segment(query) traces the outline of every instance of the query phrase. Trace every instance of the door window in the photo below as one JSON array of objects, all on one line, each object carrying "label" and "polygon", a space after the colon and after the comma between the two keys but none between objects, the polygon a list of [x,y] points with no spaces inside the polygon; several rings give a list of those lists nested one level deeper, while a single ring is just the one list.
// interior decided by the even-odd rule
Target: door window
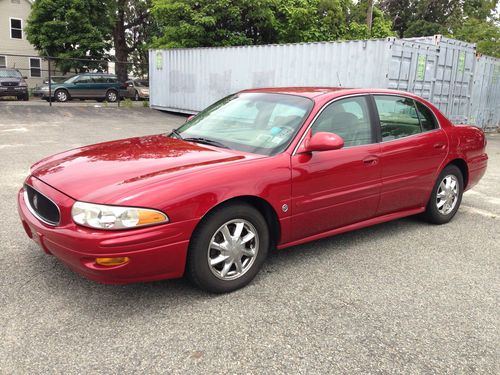
[{"label": "door window", "polygon": [[76,82],[76,83],[81,84],[88,84],[93,83],[93,81],[92,77],[88,76],[81,76]]},{"label": "door window", "polygon": [[315,122],[312,129],[312,134],[319,132],[328,132],[337,134],[343,138],[345,147],[368,144],[372,143],[372,132],[370,122],[369,112],[366,97],[354,97],[336,101],[325,108]]},{"label": "door window", "polygon": [[379,116],[382,136],[382,141],[388,141],[405,137],[416,134],[421,133],[421,127],[413,99],[396,96],[375,96],[375,101]]},{"label": "door window", "polygon": [[421,103],[417,101],[415,101],[418,114],[423,131],[428,131],[433,130],[438,128],[437,121],[434,115],[430,109]]}]

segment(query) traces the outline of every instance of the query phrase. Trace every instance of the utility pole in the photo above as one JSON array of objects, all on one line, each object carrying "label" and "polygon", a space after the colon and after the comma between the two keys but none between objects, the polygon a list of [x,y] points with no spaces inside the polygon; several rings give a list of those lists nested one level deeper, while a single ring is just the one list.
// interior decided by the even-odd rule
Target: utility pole
[{"label": "utility pole", "polygon": [[374,0],[368,0],[368,5],[367,14],[366,23],[368,27],[368,31],[371,33],[372,28],[373,14]]}]

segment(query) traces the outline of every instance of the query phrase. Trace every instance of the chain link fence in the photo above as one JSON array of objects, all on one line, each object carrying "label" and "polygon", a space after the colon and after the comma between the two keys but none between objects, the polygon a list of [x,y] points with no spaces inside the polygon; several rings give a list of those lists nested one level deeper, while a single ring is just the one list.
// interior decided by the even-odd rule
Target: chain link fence
[{"label": "chain link fence", "polygon": [[[138,100],[149,100],[149,69],[147,61],[141,62],[66,58],[8,54],[0,53],[0,70],[4,68],[13,69],[18,72],[13,74],[22,75],[24,83],[19,84],[27,84],[30,99],[45,99],[51,106],[54,101],[91,100],[114,102],[120,103],[123,99]],[[16,99],[16,94],[11,96]],[[1,97],[7,97],[5,93]]]}]

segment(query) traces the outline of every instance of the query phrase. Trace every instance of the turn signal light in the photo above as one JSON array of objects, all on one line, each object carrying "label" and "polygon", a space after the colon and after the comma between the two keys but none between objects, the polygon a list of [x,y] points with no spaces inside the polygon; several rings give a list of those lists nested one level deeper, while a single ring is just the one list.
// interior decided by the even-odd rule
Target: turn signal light
[{"label": "turn signal light", "polygon": [[128,262],[129,262],[130,258],[128,257],[103,257],[101,258],[96,258],[95,261],[98,265],[105,266],[116,266],[124,264]]}]

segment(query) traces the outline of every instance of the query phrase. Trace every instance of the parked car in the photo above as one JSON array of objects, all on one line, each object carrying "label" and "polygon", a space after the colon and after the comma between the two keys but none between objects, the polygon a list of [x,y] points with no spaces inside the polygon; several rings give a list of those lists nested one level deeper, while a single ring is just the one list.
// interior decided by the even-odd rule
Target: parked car
[{"label": "parked car", "polygon": [[127,88],[128,98],[132,98],[136,101],[142,100],[149,100],[149,81],[145,80],[141,80],[135,79],[137,80],[130,80],[125,82]]},{"label": "parked car", "polygon": [[460,205],[463,192],[477,184],[487,168],[486,140],[483,131],[473,126],[455,126],[432,104],[412,94],[397,91],[372,89],[276,88],[243,91],[225,98],[204,110],[172,133],[113,141],[79,148],[49,157],[33,165],[18,198],[20,216],[26,233],[48,253],[56,256],[74,270],[93,280],[109,283],[126,283],[180,277],[185,273],[199,287],[212,292],[229,292],[248,284],[261,268],[271,247],[281,249],[344,232],[420,213],[431,223],[444,224],[452,220]]},{"label": "parked car", "polygon": [[[120,83],[115,75],[100,73],[82,73],[69,78],[62,83],[57,83],[51,87],[53,100],[61,102],[65,102],[74,99],[94,99],[98,101],[102,101],[115,102],[126,94],[125,85]],[[47,85],[41,88],[43,100],[49,100],[49,86]]]},{"label": "parked car", "polygon": [[28,85],[25,80],[28,77],[23,77],[19,70],[10,68],[0,68],[0,97],[15,97],[19,100],[29,101]]},{"label": "parked car", "polygon": [[[32,93],[33,96],[42,98],[45,90],[44,87],[48,86],[49,82],[48,78],[47,80],[44,80],[42,85],[36,85],[33,90]],[[62,83],[68,79],[70,77],[62,76],[52,76],[51,79],[51,84],[54,85]],[[48,96],[48,88],[47,91],[46,89]]]}]

